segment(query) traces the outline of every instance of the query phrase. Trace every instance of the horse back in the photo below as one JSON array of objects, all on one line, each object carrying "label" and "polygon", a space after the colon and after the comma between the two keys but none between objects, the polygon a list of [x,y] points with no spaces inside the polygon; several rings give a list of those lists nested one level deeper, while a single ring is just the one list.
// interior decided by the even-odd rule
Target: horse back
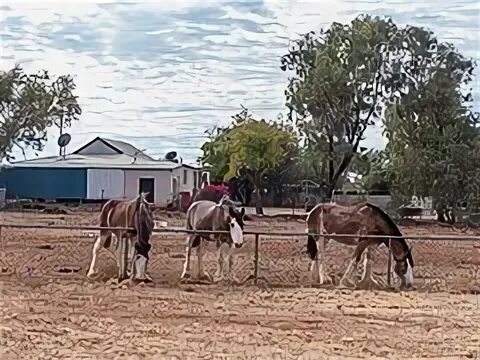
[{"label": "horse back", "polygon": [[194,202],[187,211],[187,221],[186,225],[187,229],[194,230],[224,230],[226,227],[226,213],[223,207],[219,206],[212,201],[204,200]]},{"label": "horse back", "polygon": [[[100,227],[135,227],[134,215],[135,213],[135,203],[112,199],[106,202],[102,208],[100,216]],[[106,231],[102,230],[101,233],[105,234]]]}]

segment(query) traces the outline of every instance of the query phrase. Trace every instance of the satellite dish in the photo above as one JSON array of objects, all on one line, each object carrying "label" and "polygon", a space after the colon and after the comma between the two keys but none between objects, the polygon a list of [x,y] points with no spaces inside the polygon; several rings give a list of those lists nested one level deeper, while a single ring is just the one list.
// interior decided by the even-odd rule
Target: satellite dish
[{"label": "satellite dish", "polygon": [[59,137],[57,142],[58,144],[58,146],[62,147],[62,148],[67,146],[71,140],[71,135],[67,133],[64,133]]},{"label": "satellite dish", "polygon": [[175,159],[177,156],[177,152],[173,151],[169,152],[168,152],[165,157],[166,160],[171,160],[171,161]]},{"label": "satellite dish", "polygon": [[60,156],[64,155],[63,156],[64,160],[65,158],[65,148],[69,143],[71,139],[71,135],[67,133],[64,133],[59,137],[57,142],[60,148]]}]

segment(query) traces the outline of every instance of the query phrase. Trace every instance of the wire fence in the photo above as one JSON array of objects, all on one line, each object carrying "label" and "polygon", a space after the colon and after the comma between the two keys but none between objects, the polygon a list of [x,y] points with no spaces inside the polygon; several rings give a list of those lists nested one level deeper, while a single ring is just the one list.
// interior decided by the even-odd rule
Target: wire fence
[{"label": "wire fence", "polygon": [[[19,282],[41,284],[53,279],[66,279],[73,281],[84,281],[91,258],[92,245],[100,230],[128,230],[120,228],[103,228],[90,226],[38,225],[0,224],[0,276],[13,278]],[[317,286],[317,279],[313,278],[310,269],[311,262],[306,253],[307,233],[277,232],[253,232],[245,231],[245,246],[234,250],[234,259],[232,271],[236,284],[263,284],[273,287]],[[417,291],[454,291],[469,293],[480,291],[480,236],[444,236],[409,235],[404,237],[412,247],[415,280],[414,286]],[[216,233],[211,231],[190,231],[180,228],[154,228],[148,270],[155,283],[175,286],[179,284],[185,258],[185,239],[187,233],[208,234]],[[344,272],[352,255],[354,247],[343,245],[331,239],[325,250],[325,269],[336,285]],[[391,270],[394,262],[388,248],[382,245],[371,250],[373,275],[380,285],[387,289],[396,284],[395,272]],[[102,251],[98,261],[100,271],[105,274],[105,279],[116,275],[116,262],[108,252]],[[208,242],[203,259],[205,271],[212,276],[215,272],[217,263],[215,242]],[[356,236],[352,235],[331,234],[331,238]],[[194,250],[192,255],[192,269],[195,269],[196,258]],[[362,274],[363,266],[362,260],[357,271],[358,276]],[[370,238],[386,237],[378,236],[366,236]]]}]

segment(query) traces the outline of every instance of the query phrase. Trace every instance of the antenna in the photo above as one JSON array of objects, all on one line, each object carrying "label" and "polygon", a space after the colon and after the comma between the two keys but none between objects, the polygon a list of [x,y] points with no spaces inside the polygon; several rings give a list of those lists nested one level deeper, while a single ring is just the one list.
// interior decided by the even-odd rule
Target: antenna
[{"label": "antenna", "polygon": [[134,164],[135,163],[137,159],[137,155],[143,153],[145,153],[143,152],[147,150],[145,149],[141,149],[143,150],[139,150],[134,153],[133,158],[132,164]]},{"label": "antenna", "polygon": [[57,143],[60,148],[60,155],[64,157],[62,158],[65,159],[65,149],[71,140],[71,135],[67,133],[63,133],[58,139]]}]

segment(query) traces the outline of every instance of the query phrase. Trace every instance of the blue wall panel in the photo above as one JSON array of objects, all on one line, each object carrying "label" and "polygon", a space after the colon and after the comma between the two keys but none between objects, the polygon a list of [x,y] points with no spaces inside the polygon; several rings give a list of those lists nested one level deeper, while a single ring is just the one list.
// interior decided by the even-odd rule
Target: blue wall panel
[{"label": "blue wall panel", "polygon": [[81,169],[42,168],[10,168],[0,170],[0,185],[5,185],[7,190],[6,195],[8,199],[21,198],[41,198],[45,199],[66,198],[86,198],[87,182],[87,169]]}]

